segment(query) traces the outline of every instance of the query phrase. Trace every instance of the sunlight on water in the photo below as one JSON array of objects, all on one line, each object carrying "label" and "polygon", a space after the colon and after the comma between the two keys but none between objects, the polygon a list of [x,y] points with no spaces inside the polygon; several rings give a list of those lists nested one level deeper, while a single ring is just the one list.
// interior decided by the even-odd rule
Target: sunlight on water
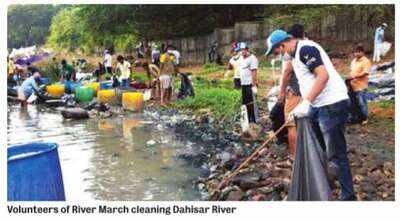
[{"label": "sunlight on water", "polygon": [[[176,151],[185,147],[185,141],[179,141],[171,130],[156,127],[157,123],[153,123],[140,114],[130,114],[125,116],[102,120],[88,120],[70,121],[64,120],[57,110],[41,107],[29,106],[28,111],[21,111],[18,105],[8,105],[8,133],[7,140],[9,146],[35,141],[54,142],[59,144],[59,152],[67,200],[173,200],[198,200],[199,196],[192,184],[193,179],[198,175],[198,171],[175,157]],[[153,140],[157,143],[152,146],[145,145],[148,140]]]}]

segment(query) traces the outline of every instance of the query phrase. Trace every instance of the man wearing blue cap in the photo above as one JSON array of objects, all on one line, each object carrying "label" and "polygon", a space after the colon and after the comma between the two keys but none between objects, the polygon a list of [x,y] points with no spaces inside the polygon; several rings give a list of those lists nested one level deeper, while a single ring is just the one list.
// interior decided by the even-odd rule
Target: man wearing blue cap
[{"label": "man wearing blue cap", "polygon": [[324,49],[318,44],[310,40],[303,40],[294,38],[286,32],[282,30],[276,30],[270,34],[267,40],[268,48],[266,55],[273,53],[278,54],[286,53],[292,57],[292,65],[299,84],[302,100],[293,110],[290,114],[290,119],[304,117],[308,116],[313,126],[316,135],[321,145],[326,151],[328,159],[328,170],[334,170],[341,186],[341,200],[356,200],[349,163],[347,155],[347,146],[344,133],[348,107],[347,108],[348,98],[347,89],[343,80],[335,69],[330,59]]}]

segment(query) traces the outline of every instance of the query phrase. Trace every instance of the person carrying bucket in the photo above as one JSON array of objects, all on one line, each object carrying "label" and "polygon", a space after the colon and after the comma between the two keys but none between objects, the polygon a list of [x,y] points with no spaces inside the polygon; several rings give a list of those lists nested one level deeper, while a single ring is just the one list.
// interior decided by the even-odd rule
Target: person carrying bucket
[{"label": "person carrying bucket", "polygon": [[348,97],[346,85],[334,67],[330,59],[324,49],[318,44],[310,40],[304,40],[295,38],[285,31],[279,29],[272,32],[267,39],[267,43],[268,47],[266,55],[273,53],[278,54],[286,53],[292,57],[292,66],[299,83],[302,100],[289,114],[289,121],[297,118],[308,117],[311,123],[318,140],[325,151],[328,159],[328,172],[333,173],[337,176],[341,187],[341,200],[356,200],[348,157],[347,156],[347,145],[345,137],[345,126],[348,108]]}]

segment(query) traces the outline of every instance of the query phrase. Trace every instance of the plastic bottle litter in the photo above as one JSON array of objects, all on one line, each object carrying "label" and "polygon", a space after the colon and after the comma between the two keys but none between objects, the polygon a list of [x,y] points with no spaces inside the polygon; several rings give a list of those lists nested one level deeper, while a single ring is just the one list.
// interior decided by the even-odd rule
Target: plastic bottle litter
[{"label": "plastic bottle litter", "polygon": [[149,146],[154,146],[156,143],[156,141],[152,140],[150,140],[146,142],[146,145]]}]

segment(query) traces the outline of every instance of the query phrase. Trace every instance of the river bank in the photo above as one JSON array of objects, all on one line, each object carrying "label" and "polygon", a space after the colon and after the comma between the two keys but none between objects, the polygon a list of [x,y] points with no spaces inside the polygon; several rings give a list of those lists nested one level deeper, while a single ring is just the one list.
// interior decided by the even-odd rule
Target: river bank
[{"label": "river bank", "polygon": [[[201,192],[203,200],[250,200],[257,201],[286,200],[291,180],[292,168],[293,163],[290,159],[285,145],[271,144],[233,179],[229,186],[219,191],[218,186],[224,177],[230,173],[266,139],[270,124],[266,118],[262,123],[255,138],[240,135],[238,122],[231,122],[215,118],[209,113],[198,114],[194,115],[189,111],[180,111],[176,109],[158,108],[154,106],[145,111],[155,119],[163,122],[178,134],[198,144],[202,144],[201,148],[195,147],[190,147],[180,152],[177,157],[184,159],[190,164],[201,168],[202,173],[197,182],[197,189]],[[369,124],[365,126],[357,125],[348,125],[346,133],[346,138],[348,142],[348,155],[350,160],[354,184],[358,200],[394,200],[395,183],[394,178],[394,135],[391,129],[383,129],[389,126],[381,123],[392,120],[393,116],[383,116],[379,114],[379,104],[371,104],[372,112]],[[337,180],[333,185],[333,198],[338,199],[340,188]],[[378,132],[389,137],[387,141],[378,140]],[[382,130],[374,133],[369,132],[377,128]]]}]

